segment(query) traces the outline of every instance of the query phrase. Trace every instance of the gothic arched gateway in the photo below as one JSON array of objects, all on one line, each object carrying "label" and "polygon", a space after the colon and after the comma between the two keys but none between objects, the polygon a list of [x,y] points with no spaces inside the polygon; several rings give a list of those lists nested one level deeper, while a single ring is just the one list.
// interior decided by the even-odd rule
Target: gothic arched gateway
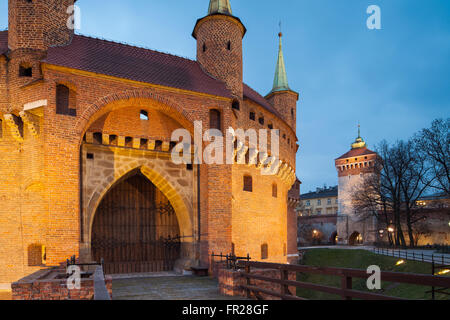
[{"label": "gothic arched gateway", "polygon": [[93,224],[91,245],[93,258],[96,262],[104,258],[106,274],[146,272],[156,272],[173,270],[175,262],[180,256],[180,230],[175,212],[168,200],[139,170],[131,174],[111,188],[102,200],[96,212]]}]

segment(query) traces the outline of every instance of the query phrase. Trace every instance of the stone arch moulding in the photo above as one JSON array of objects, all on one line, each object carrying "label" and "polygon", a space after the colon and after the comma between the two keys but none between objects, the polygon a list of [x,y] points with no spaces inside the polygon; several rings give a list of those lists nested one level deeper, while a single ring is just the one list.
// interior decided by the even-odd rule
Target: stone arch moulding
[{"label": "stone arch moulding", "polygon": [[179,224],[181,236],[186,236],[181,241],[188,242],[194,241],[193,216],[193,207],[189,203],[185,196],[182,195],[181,188],[174,183],[171,183],[167,177],[151,167],[150,165],[144,164],[140,164],[137,166],[126,166],[125,168],[119,169],[116,174],[112,174],[108,177],[97,187],[87,205],[85,209],[85,217],[88,231],[84,240],[90,245],[92,238],[92,227],[97,209],[105,195],[109,192],[111,188],[119,182],[130,173],[138,168],[143,175],[147,177],[168,199],[175,211]]},{"label": "stone arch moulding", "polygon": [[136,106],[148,106],[149,102],[153,102],[153,108],[162,112],[171,117],[192,133],[193,133],[193,119],[184,109],[181,105],[173,101],[172,99],[161,96],[150,89],[146,89],[144,90],[133,90],[123,91],[119,93],[114,93],[106,96],[100,99],[85,109],[78,118],[73,127],[73,132],[78,136],[80,146],[84,135],[92,123],[103,115],[110,111],[118,109],[125,106],[125,105],[136,104]]}]

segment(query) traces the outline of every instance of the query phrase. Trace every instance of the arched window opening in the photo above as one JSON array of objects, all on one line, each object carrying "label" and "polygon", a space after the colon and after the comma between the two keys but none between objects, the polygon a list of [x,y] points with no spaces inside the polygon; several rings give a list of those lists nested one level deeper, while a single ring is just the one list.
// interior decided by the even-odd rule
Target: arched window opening
[{"label": "arched window opening", "polygon": [[206,52],[207,48],[206,44],[204,43],[202,47],[202,51],[205,52]]},{"label": "arched window opening", "polygon": [[56,87],[56,113],[62,115],[76,116],[76,95],[75,91],[71,90],[66,86],[59,83]]},{"label": "arched window opening", "polygon": [[19,70],[19,76],[22,77],[32,77],[32,67],[27,65],[20,65]]},{"label": "arched window opening", "polygon": [[221,131],[222,130],[221,125],[221,113],[219,110],[215,109],[211,109],[210,112],[210,129],[216,129]]},{"label": "arched window opening", "polygon": [[240,110],[240,104],[238,100],[234,100],[232,103],[232,109],[239,110]]},{"label": "arched window opening", "polygon": [[255,121],[256,119],[256,117],[255,112],[250,112],[249,115],[250,120]]},{"label": "arched window opening", "polygon": [[228,41],[227,45],[227,49],[231,51],[231,41]]},{"label": "arched window opening", "polygon": [[269,244],[265,243],[261,245],[261,260],[265,260],[268,259],[268,245]]},{"label": "arched window opening", "polygon": [[243,191],[250,192],[254,191],[253,190],[252,181],[252,177],[250,176],[244,176],[244,184]]},{"label": "arched window opening", "polygon": [[143,110],[141,110],[140,113],[140,119],[146,121],[150,120],[149,119],[149,116],[147,111]]},{"label": "arched window opening", "polygon": [[278,185],[274,184],[272,186],[272,197],[277,198],[277,186]]},{"label": "arched window opening", "polygon": [[263,116],[262,115],[259,119],[259,123],[262,125],[264,125],[265,121]]}]

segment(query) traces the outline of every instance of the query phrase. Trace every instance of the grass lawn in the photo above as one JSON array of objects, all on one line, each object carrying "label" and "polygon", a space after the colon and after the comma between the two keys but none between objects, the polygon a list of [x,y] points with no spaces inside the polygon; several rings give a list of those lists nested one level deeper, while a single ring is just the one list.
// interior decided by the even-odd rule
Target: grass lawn
[{"label": "grass lawn", "polygon": [[[306,252],[303,262],[304,265],[360,269],[366,270],[369,265],[378,265],[382,271],[387,271],[408,273],[431,274],[431,264],[422,262],[408,261],[402,265],[396,266],[398,258],[391,257],[380,255],[364,250],[324,249],[311,249]],[[431,291],[431,287],[418,286],[406,284],[397,284],[389,282],[382,282],[381,290],[370,291],[372,292],[392,296],[410,299],[431,299],[431,293],[426,293],[426,291]],[[320,284],[336,287],[340,287],[342,278],[333,276],[313,274],[297,274],[298,281]],[[307,289],[297,288],[297,295],[308,299],[323,300],[342,299],[339,296]],[[361,291],[368,291],[365,279],[353,279],[353,289]],[[449,300],[450,296],[437,293],[435,299],[444,300]]]}]

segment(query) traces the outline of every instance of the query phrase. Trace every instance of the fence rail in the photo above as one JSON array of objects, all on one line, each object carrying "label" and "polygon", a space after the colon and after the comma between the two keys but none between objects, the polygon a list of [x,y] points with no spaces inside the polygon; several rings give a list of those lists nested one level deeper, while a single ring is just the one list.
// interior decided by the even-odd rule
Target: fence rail
[{"label": "fence rail", "polygon": [[[240,287],[246,291],[248,299],[253,294],[256,298],[261,299],[260,293],[280,298],[284,300],[306,300],[290,293],[288,287],[304,288],[317,291],[338,295],[347,300],[357,299],[372,300],[403,300],[405,299],[374,293],[360,291],[352,289],[352,278],[366,279],[371,275],[365,270],[325,267],[318,267],[310,266],[269,263],[249,261],[238,261],[237,266],[246,270],[240,273],[246,280],[246,284]],[[381,280],[391,282],[443,288],[450,288],[450,277],[436,276],[430,275],[390,272],[381,272]],[[289,280],[288,275],[289,272],[318,274],[336,276],[341,277],[341,288]],[[270,278],[265,276],[257,275],[251,273],[251,268],[280,270],[280,278]],[[280,291],[278,292],[252,285],[251,280],[258,280],[273,283],[280,284]]]},{"label": "fence rail", "polygon": [[414,251],[402,250],[393,249],[377,248],[373,248],[371,251],[377,254],[379,254],[408,260],[425,262],[432,263],[440,264],[444,266],[450,265],[450,257],[446,256],[443,254],[439,254],[419,252]]}]

